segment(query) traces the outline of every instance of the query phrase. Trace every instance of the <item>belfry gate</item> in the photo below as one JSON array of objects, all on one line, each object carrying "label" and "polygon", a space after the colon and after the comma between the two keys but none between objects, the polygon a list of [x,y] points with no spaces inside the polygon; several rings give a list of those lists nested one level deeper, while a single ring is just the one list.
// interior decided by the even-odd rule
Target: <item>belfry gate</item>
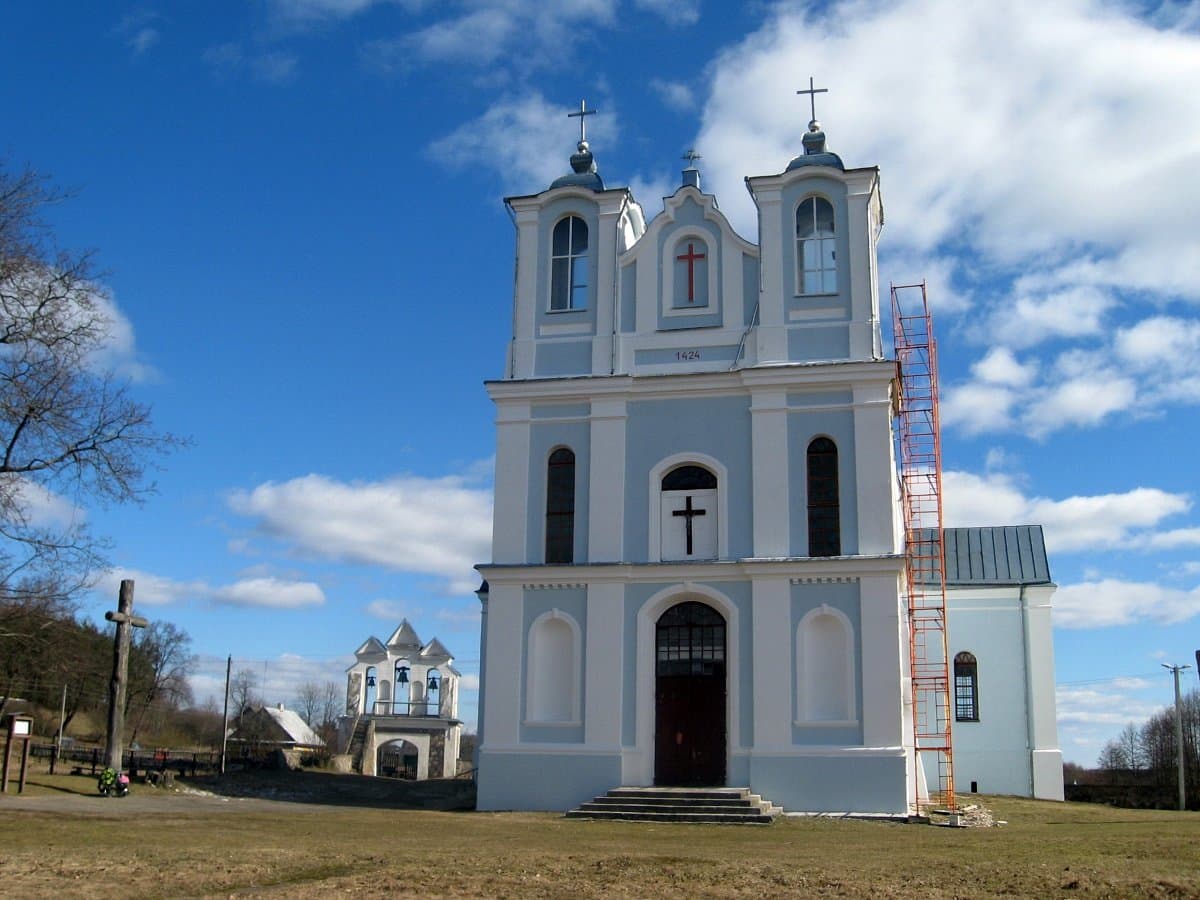
[{"label": "belfry gate", "polygon": [[672,606],[659,618],[656,628],[656,679],[655,784],[662,786],[721,786],[725,784],[727,735],[726,710],[726,622],[714,608],[699,602],[689,601]]}]

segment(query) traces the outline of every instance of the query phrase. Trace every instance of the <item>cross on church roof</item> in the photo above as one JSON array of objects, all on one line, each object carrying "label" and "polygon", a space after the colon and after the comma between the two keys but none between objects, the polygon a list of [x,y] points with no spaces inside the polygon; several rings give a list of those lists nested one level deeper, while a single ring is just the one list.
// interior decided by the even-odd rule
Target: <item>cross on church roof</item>
[{"label": "cross on church roof", "polygon": [[594,109],[590,110],[586,109],[586,100],[582,99],[580,104],[580,108],[578,112],[567,113],[568,117],[580,117],[580,144],[586,143],[586,117],[590,115],[595,115],[598,111]]},{"label": "cross on church roof", "polygon": [[689,163],[694,165],[695,160],[701,159],[703,157],[693,148],[687,151],[681,158],[688,161]]},{"label": "cross on church roof", "polygon": [[816,89],[814,86],[814,79],[810,75],[810,85],[809,89],[796,91],[797,94],[810,94],[811,119],[816,122],[815,105],[815,93],[821,93],[828,92],[828,89]]}]

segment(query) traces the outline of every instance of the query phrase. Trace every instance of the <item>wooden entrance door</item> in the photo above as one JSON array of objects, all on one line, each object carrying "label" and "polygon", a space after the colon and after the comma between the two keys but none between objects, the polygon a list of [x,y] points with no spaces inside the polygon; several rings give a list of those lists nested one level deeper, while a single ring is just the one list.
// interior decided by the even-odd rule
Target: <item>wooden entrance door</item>
[{"label": "wooden entrance door", "polygon": [[726,706],[725,621],[717,611],[703,603],[688,601],[670,608],[659,619],[656,628],[656,691],[655,784],[666,786],[716,786],[725,784],[727,731]]}]

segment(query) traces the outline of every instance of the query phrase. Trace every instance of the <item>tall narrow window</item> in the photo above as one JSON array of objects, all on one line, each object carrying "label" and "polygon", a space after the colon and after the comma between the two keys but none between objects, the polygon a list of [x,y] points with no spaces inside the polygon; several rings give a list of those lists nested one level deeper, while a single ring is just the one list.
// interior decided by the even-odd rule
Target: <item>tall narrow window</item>
[{"label": "tall narrow window", "polygon": [[978,696],[978,667],[976,658],[972,653],[964,651],[957,654],[954,658],[955,720],[962,722],[979,721]]},{"label": "tall narrow window", "polygon": [[545,563],[573,563],[575,478],[575,454],[567,448],[559,448],[549,456],[547,480]]},{"label": "tall narrow window", "polygon": [[584,220],[576,216],[570,216],[559,221],[554,228],[552,238],[551,309],[556,311],[585,309],[587,305],[588,277],[588,227]]},{"label": "tall narrow window", "polygon": [[832,205],[824,198],[812,196],[801,202],[796,213],[796,229],[798,269],[798,293],[805,294],[835,293],[837,289],[835,254],[834,218]]},{"label": "tall narrow window", "polygon": [[838,456],[836,444],[828,438],[818,437],[810,443],[807,453],[807,477],[809,557],[840,556],[840,511],[838,481]]}]

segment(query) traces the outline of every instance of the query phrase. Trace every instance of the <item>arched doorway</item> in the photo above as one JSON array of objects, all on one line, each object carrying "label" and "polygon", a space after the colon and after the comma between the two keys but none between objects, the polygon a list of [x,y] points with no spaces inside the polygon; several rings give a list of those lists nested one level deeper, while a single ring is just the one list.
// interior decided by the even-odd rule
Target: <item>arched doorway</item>
[{"label": "arched doorway", "polygon": [[725,784],[727,732],[726,713],[726,621],[718,611],[703,603],[687,601],[668,608],[657,621],[655,651],[655,784],[665,786],[713,786]]},{"label": "arched doorway", "polygon": [[378,752],[377,771],[381,776],[413,780],[417,780],[418,774],[419,751],[415,745],[402,739],[398,739],[387,743],[380,747]]}]

